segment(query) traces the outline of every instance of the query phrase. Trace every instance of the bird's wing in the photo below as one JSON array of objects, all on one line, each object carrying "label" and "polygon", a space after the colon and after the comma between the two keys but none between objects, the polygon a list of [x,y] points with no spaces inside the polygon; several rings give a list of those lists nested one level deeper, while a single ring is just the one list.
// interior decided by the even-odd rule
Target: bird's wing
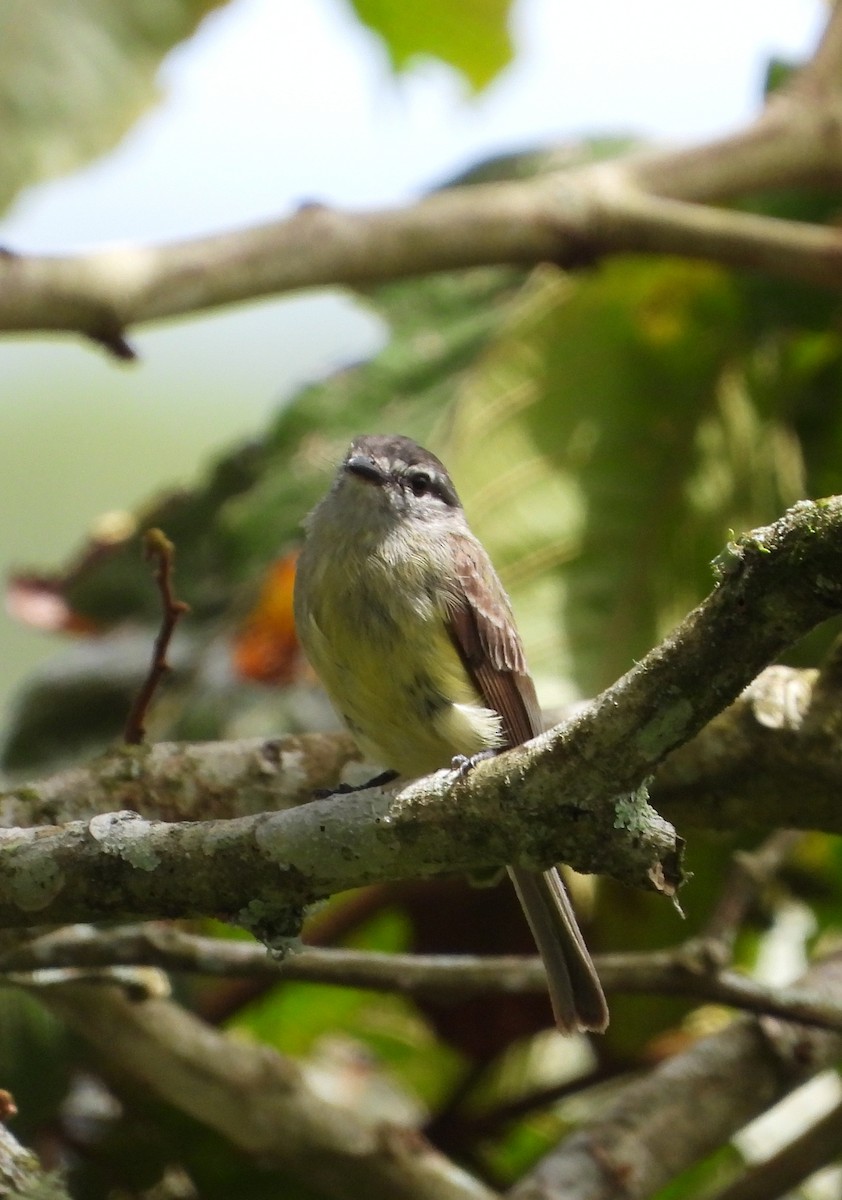
[{"label": "bird's wing", "polygon": [[446,620],[449,634],[471,678],[485,705],[500,714],[507,746],[518,745],[541,732],[543,727],[534,685],[527,668],[522,644],[515,625],[508,598],[488,556],[476,539],[460,537],[456,546],[457,582],[449,598]]}]

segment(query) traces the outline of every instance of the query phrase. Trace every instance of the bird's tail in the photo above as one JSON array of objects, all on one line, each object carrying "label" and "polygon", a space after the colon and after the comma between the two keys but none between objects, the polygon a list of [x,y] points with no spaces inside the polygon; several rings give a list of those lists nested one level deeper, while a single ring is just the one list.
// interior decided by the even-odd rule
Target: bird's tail
[{"label": "bird's tail", "polygon": [[547,974],[549,994],[557,1027],[563,1033],[585,1030],[603,1032],[608,1025],[609,1015],[605,997],[594,966],[581,933],[570,901],[558,871],[554,868],[541,874],[510,866],[508,871],[533,935]]}]

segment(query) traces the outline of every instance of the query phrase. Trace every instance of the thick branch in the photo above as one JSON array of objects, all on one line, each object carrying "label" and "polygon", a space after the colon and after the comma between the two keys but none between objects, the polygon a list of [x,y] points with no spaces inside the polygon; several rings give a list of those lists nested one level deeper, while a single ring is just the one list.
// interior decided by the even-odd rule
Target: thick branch
[{"label": "thick branch", "polygon": [[[800,828],[842,833],[842,810],[837,800],[842,790],[842,690],[835,667],[821,672],[774,666],[761,673],[729,707],[659,765],[650,788],[654,806],[680,828]],[[285,736],[269,742],[260,739],[208,744],[157,743],[138,758],[118,752],[90,765],[67,770],[33,786],[0,795],[0,827],[29,826],[88,819],[102,812],[130,809],[148,818],[175,820],[236,817],[297,805],[311,798],[313,790],[335,786],[347,764],[359,762],[359,751],[346,733]]]},{"label": "thick branch", "polygon": [[842,1138],[842,1103],[835,1106],[806,1130],[768,1158],[747,1168],[745,1172],[709,1198],[709,1200],[772,1200],[794,1194],[794,1189],[823,1167],[838,1160]]},{"label": "thick branch", "polygon": [[[45,1171],[34,1154],[22,1146],[4,1125],[0,1123],[0,1195],[16,1200],[69,1200],[69,1194],[59,1173]],[[8,1093],[2,1094],[8,1101]]]},{"label": "thick branch", "polygon": [[[680,881],[680,843],[638,792],[668,752],[690,739],[774,657],[822,620],[842,610],[842,497],[817,503],[801,502],[774,524],[743,537],[720,556],[718,588],[666,640],[617,683],[563,725],[475,769],[464,779],[445,771],[390,795],[377,789],[225,822],[150,824],[128,812],[56,829],[10,830],[1,837],[6,869],[0,893],[0,925],[222,912],[263,933],[295,933],[302,904],[338,890],[377,881],[471,871],[508,862],[540,867],[556,861],[671,892]],[[113,802],[142,791],[149,752],[135,747],[105,762]],[[277,746],[271,753],[252,751],[248,781],[261,801],[269,798]],[[195,771],[188,780],[173,776],[169,798],[201,785],[202,749],[189,749]],[[214,779],[213,799],[242,785],[231,773]],[[208,752],[217,765],[222,752],[217,745]]]},{"label": "thick branch", "polygon": [[264,1046],[226,1036],[166,999],[131,1002],[118,989],[78,985],[40,991],[37,997],[91,1044],[107,1065],[143,1083],[155,1095],[223,1134],[235,1145],[265,1164],[289,1171],[336,1200],[356,1200],[363,1195],[373,1200],[493,1200],[493,1193],[434,1150],[414,1128],[366,1122],[352,1107],[329,1101],[308,1078],[305,1068]]},{"label": "thick branch", "polygon": [[674,752],[658,770],[651,794],[658,809],[681,828],[700,827],[723,830],[780,827],[842,833],[842,811],[838,802],[842,787],[842,703],[835,669],[820,672],[775,666],[762,673],[726,711],[715,717],[697,737]]},{"label": "thick branch", "polygon": [[0,255],[0,330],[77,330],[109,346],[126,327],[308,287],[340,284],[359,286],[429,273],[490,264],[533,265],[547,260],[571,267],[609,253],[660,253],[702,258],[735,267],[751,267],[837,289],[842,278],[842,234],[834,229],[715,209],[646,194],[620,166],[591,168],[514,183],[495,183],[442,191],[409,206],[367,213],[345,213],[318,206],[306,207],[293,216],[261,227],[159,246],[128,246],[67,257]]},{"label": "thick branch", "polygon": [[[117,812],[60,827],[9,830],[0,834],[5,873],[0,889],[0,925],[13,926],[134,916],[156,917],[221,913],[264,936],[281,937],[297,933],[303,906],[317,898],[372,882],[481,870],[539,853],[543,862],[562,856],[582,866],[598,860],[625,881],[670,892],[679,880],[675,833],[642,801],[600,796],[595,804],[583,804],[576,828],[554,829],[546,780],[512,792],[503,815],[497,806],[515,757],[509,754],[494,763],[481,782],[444,772],[394,794],[377,789],[312,802],[295,809],[221,821],[183,823],[147,822],[130,812]],[[551,821],[536,841],[536,818]]]},{"label": "thick branch", "polygon": [[239,817],[274,809],[287,809],[311,799],[313,791],[335,785],[344,767],[361,757],[349,734],[291,734],[278,739],[246,739],[236,742],[196,743],[158,743],[143,747],[119,748],[88,765],[63,770],[45,780],[0,794],[0,828],[61,824],[119,810],[130,810],[149,818],[170,821]]}]

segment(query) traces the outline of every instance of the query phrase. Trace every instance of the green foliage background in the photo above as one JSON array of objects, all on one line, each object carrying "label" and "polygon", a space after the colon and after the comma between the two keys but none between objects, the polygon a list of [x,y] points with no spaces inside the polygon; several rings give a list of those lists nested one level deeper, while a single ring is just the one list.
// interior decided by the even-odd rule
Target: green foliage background
[{"label": "green foliage background", "polygon": [[[192,605],[173,683],[155,712],[156,737],[226,737],[326,719],[320,709],[220,672],[234,625],[252,604],[266,563],[297,544],[300,519],[320,494],[349,437],[363,430],[400,430],[431,444],[451,468],[469,515],[509,586],[545,702],[570,701],[606,686],[650,648],[713,585],[709,564],[731,533],[771,520],[796,498],[842,490],[842,338],[837,297],[679,261],[619,259],[570,276],[549,265],[527,272],[487,269],[384,286],[357,298],[389,327],[389,342],[376,358],[304,389],[246,446],[223,450],[198,487],[146,506],[140,524],[160,524],[178,545],[178,590]],[[180,983],[182,998],[204,1012],[215,1005],[234,1029],[299,1057],[328,1053],[330,1036],[369,1056],[392,1085],[434,1116],[452,1107],[464,1123],[458,1151],[499,1184],[513,1179],[579,1115],[575,1106],[544,1110],[485,1132],[477,1117],[536,1084],[536,1058],[528,1019],[484,1055],[443,1014],[353,990],[286,985],[242,999],[210,986]],[[19,2],[0,0],[0,172],[7,202],[18,189],[108,148],[151,100],[158,61],[213,5],[116,3],[56,4],[55,22],[30,24]],[[88,645],[29,683],[15,703],[3,749],[6,768],[33,773],[88,753],[117,736],[157,618],[156,599],[135,538],[78,577],[68,591],[72,607],[115,630],[106,643]],[[114,1173],[131,1193],[158,1180],[166,1164],[179,1160],[205,1196],[278,1194],[276,1180],[124,1081],[110,1081],[125,1107],[94,1133],[95,1153],[76,1162],[75,1183],[79,1196],[109,1195]],[[436,4],[417,14],[392,3],[357,0],[356,11],[384,40],[397,68],[421,54],[436,54],[459,68],[474,88],[487,84],[510,56],[506,6],[497,0],[472,0],[458,23]],[[37,1007],[8,991],[0,997],[0,1078],[21,1100],[20,1135],[34,1138],[53,1119],[81,1053]],[[594,898],[590,938],[597,949],[631,949],[674,942],[701,925],[736,838],[691,844],[695,881],[685,897],[690,919],[682,930],[666,904],[604,885]],[[640,1000],[616,1003],[610,1035],[597,1047],[601,1069],[620,1074],[642,1064],[663,1026],[685,1021],[689,1004]],[[386,896],[363,921],[346,920],[343,941],[393,951],[415,944],[418,916],[411,894]],[[839,925],[838,847],[817,836],[806,849],[820,930]],[[758,200],[761,210],[810,220],[832,215],[833,197],[793,194]],[[483,165],[468,179],[531,174],[560,166],[549,152]],[[670,1195],[700,1194],[724,1167],[721,1154]],[[623,150],[622,142],[582,144],[572,162]],[[813,662],[832,634],[826,631],[796,655]],[[742,949],[750,965],[764,932],[762,918]],[[47,75],[56,83],[31,104],[32,82]],[[79,49],[95,40],[99,48],[81,73]],[[328,909],[340,926],[348,897],[338,897]],[[283,1193],[295,1200],[310,1193],[286,1180]]]}]

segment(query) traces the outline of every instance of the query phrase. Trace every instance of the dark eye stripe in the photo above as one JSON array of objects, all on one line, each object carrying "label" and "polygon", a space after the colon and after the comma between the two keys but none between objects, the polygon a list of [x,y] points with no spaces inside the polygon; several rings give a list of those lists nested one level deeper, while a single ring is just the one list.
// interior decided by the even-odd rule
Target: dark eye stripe
[{"label": "dark eye stripe", "polygon": [[405,475],[405,482],[416,497],[433,496],[449,507],[458,507],[458,501],[456,494],[448,478],[437,472],[417,467],[407,471]]}]

